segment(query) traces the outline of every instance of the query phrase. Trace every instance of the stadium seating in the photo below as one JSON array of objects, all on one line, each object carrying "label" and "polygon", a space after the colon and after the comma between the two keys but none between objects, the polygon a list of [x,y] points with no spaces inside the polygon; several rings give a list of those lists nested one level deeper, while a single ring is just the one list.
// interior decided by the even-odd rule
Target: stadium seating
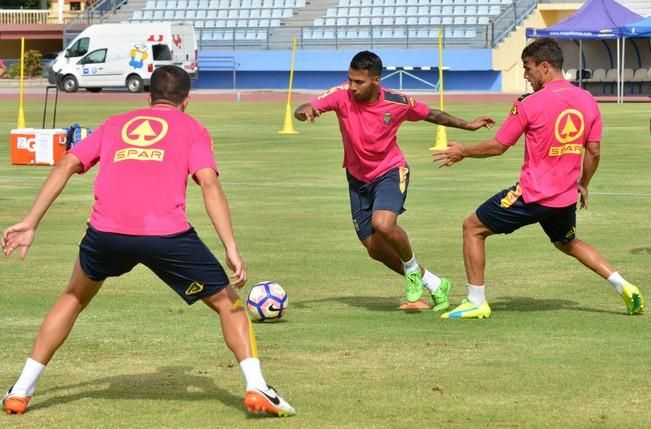
[{"label": "stadium seating", "polygon": [[[313,27],[336,27],[328,31],[328,37],[335,36],[335,38],[344,42],[368,38],[386,40],[397,39],[401,44],[404,39],[415,41],[436,39],[439,31],[431,27],[436,26],[443,26],[445,39],[473,39],[486,34],[486,27],[492,17],[499,15],[502,11],[502,5],[511,4],[511,0],[468,0],[464,1],[442,0],[339,0],[338,4],[327,9],[323,15],[313,20]],[[322,41],[325,29],[321,31],[304,31],[303,36],[304,41],[318,43]],[[360,27],[371,26],[367,31],[362,32]]]},{"label": "stadium seating", "polygon": [[[501,14],[503,9],[511,5],[511,0],[341,0],[334,6],[327,8],[321,16],[312,19],[309,26],[303,26],[300,31],[301,43],[311,45],[338,43],[367,43],[375,40],[389,45],[393,43],[430,43],[438,37],[438,27],[442,29],[446,41],[455,41],[469,45],[475,40],[485,43],[491,19]],[[222,45],[226,42],[245,41],[265,42],[273,32],[296,14],[298,9],[309,7],[307,0],[146,0],[144,8],[133,12],[129,22],[168,21],[192,22],[198,31],[200,45],[204,48],[211,45]]]},{"label": "stadium seating", "polygon": [[192,22],[198,31],[200,45],[232,43],[246,41],[257,42],[266,41],[271,30],[281,25],[281,20],[292,17],[296,8],[306,7],[306,0],[147,0],[143,9],[134,11],[129,22],[168,21],[177,21]]}]

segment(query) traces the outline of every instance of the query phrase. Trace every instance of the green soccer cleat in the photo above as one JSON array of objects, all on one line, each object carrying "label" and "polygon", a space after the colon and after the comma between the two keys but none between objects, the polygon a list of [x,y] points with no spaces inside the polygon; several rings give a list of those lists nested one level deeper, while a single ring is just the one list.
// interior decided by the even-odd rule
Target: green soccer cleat
[{"label": "green soccer cleat", "polygon": [[629,283],[625,283],[622,288],[622,299],[626,305],[628,314],[633,315],[642,313],[645,307],[644,303],[644,299],[642,295],[637,287]]},{"label": "green soccer cleat", "polygon": [[424,291],[424,287],[420,273],[420,271],[412,271],[414,272],[407,273],[405,277],[406,296],[407,302],[416,302],[420,300],[423,295]]},{"label": "green soccer cleat", "polygon": [[490,317],[491,313],[491,309],[485,299],[482,304],[476,305],[465,299],[464,299],[460,305],[451,311],[441,315],[441,318],[452,319],[468,319],[473,318],[482,319]]},{"label": "green soccer cleat", "polygon": [[433,304],[432,310],[436,312],[447,310],[450,306],[449,299],[449,294],[452,287],[451,282],[447,279],[441,277],[441,284],[439,288],[435,291],[431,293],[431,297],[434,305]]}]

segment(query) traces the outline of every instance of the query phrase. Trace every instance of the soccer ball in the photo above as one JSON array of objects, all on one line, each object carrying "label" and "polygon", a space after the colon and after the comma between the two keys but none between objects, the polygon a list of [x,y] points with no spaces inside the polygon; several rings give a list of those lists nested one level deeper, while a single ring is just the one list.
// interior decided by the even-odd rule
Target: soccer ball
[{"label": "soccer ball", "polygon": [[264,322],[275,322],[282,318],[286,312],[288,304],[287,292],[277,283],[267,281],[258,283],[251,288],[247,297],[247,310],[252,320]]}]

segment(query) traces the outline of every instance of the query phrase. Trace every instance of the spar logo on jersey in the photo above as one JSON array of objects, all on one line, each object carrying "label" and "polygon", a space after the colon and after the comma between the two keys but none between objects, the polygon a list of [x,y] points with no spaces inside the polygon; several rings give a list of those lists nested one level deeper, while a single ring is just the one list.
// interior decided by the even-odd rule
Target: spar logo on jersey
[{"label": "spar logo on jersey", "polygon": [[549,156],[561,156],[567,154],[581,154],[583,145],[580,143],[574,143],[583,136],[585,128],[585,121],[582,113],[575,109],[567,109],[560,113],[555,122],[554,131],[555,140],[562,146],[554,146],[550,148]]},{"label": "spar logo on jersey", "polygon": [[132,146],[116,151],[114,158],[114,162],[118,162],[126,160],[151,161],[163,162],[165,150],[157,148],[146,148],[160,142],[167,134],[169,127],[167,122],[160,118],[149,116],[137,116],[126,123],[123,127],[121,133],[122,141],[127,145]]}]

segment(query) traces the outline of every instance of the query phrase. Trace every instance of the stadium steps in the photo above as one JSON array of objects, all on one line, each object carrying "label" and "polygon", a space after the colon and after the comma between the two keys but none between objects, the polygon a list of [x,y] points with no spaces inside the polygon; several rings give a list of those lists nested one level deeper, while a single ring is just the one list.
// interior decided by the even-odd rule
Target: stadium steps
[{"label": "stadium steps", "polygon": [[102,22],[106,23],[115,23],[128,22],[132,16],[134,11],[146,8],[145,7],[146,0],[130,0],[121,7],[121,8],[115,11],[116,12]]},{"label": "stadium steps", "polygon": [[273,29],[269,38],[269,44],[273,46],[287,46],[291,48],[293,38],[295,34],[300,41],[300,27],[308,28],[312,26],[314,19],[323,16],[328,8],[336,6],[340,0],[307,0],[306,7],[294,9],[294,15],[282,21],[282,27]]}]

